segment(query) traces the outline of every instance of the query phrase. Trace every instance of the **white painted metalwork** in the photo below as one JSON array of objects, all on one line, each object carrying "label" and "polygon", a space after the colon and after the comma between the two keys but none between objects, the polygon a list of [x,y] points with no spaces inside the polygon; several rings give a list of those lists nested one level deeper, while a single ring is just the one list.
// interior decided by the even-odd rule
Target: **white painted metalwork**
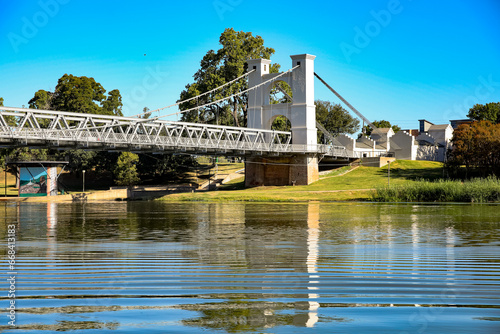
[{"label": "white painted metalwork", "polygon": [[[95,150],[105,150],[157,152],[181,152],[199,154],[224,154],[234,156],[241,156],[254,154],[275,155],[311,152],[306,145],[291,145],[291,132],[255,129],[158,120],[147,120],[135,118],[20,108],[0,107],[0,145],[12,147],[21,146],[59,148],[63,149],[80,148]],[[320,154],[347,157],[348,155],[344,147],[318,145],[316,152]],[[9,120],[14,117],[16,125],[9,125]]]}]

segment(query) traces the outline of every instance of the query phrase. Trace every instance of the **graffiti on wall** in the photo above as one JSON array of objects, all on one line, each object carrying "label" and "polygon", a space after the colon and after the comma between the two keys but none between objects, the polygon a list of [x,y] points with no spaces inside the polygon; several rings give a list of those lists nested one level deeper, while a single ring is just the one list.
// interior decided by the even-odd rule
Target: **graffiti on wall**
[{"label": "graffiti on wall", "polygon": [[47,171],[42,167],[20,167],[20,179],[19,196],[23,197],[32,196],[47,196]]}]

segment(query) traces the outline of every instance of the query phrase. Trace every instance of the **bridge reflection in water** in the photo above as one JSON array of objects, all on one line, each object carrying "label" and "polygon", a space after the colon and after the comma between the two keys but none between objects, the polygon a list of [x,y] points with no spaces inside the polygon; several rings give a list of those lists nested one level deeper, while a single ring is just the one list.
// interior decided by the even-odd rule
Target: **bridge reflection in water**
[{"label": "bridge reflection in water", "polygon": [[[396,329],[414,332],[424,329],[434,332],[455,332],[466,327],[480,333],[491,331],[497,324],[500,284],[500,260],[494,246],[500,236],[500,212],[488,206],[447,206],[348,204],[241,204],[201,203],[173,204],[153,202],[112,203],[34,204],[0,204],[6,223],[17,222],[19,257],[18,271],[23,277],[18,314],[23,320],[20,329],[64,331],[75,329],[176,331],[181,326],[184,333],[195,333],[199,330],[253,332],[273,328],[273,332],[284,332],[288,329],[302,327],[327,332],[337,329],[349,329],[359,332],[390,332]],[[0,228],[1,236],[5,241],[6,229]]]}]

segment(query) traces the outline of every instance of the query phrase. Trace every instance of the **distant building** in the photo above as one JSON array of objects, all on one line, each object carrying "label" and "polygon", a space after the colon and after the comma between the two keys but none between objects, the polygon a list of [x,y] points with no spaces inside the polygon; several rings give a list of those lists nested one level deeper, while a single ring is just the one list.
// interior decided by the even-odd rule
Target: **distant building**
[{"label": "distant building", "polygon": [[454,128],[460,124],[473,122],[469,119],[449,121],[453,124],[435,124],[422,118],[419,122],[419,129],[412,129],[402,130],[395,133],[392,128],[380,128],[374,129],[369,138],[363,135],[356,139],[344,134],[342,134],[336,137],[340,145],[345,146],[347,150],[353,151],[356,156],[363,157],[394,156],[396,159],[409,160],[424,160],[445,162],[447,152],[451,147],[451,141],[453,137]]},{"label": "distant building", "polygon": [[391,129],[377,129],[372,132],[371,139],[376,141],[378,145],[387,149],[387,153],[396,157],[396,159],[415,160],[427,160],[444,162],[446,159],[446,152],[451,146],[451,142],[453,135],[453,127],[449,124],[435,124],[422,118],[419,122],[419,129],[414,129],[402,130],[395,134]]},{"label": "distant building", "polygon": [[473,122],[475,120],[469,119],[461,119],[459,120],[450,120],[450,123],[453,129],[456,129],[459,125],[464,124],[469,124]]}]

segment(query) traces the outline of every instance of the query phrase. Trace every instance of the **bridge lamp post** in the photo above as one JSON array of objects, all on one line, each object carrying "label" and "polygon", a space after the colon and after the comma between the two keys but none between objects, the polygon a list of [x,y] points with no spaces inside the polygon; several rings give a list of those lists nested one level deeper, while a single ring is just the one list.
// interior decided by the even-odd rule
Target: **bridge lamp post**
[{"label": "bridge lamp post", "polygon": [[85,192],[85,170],[83,170],[83,181],[82,192]]}]

